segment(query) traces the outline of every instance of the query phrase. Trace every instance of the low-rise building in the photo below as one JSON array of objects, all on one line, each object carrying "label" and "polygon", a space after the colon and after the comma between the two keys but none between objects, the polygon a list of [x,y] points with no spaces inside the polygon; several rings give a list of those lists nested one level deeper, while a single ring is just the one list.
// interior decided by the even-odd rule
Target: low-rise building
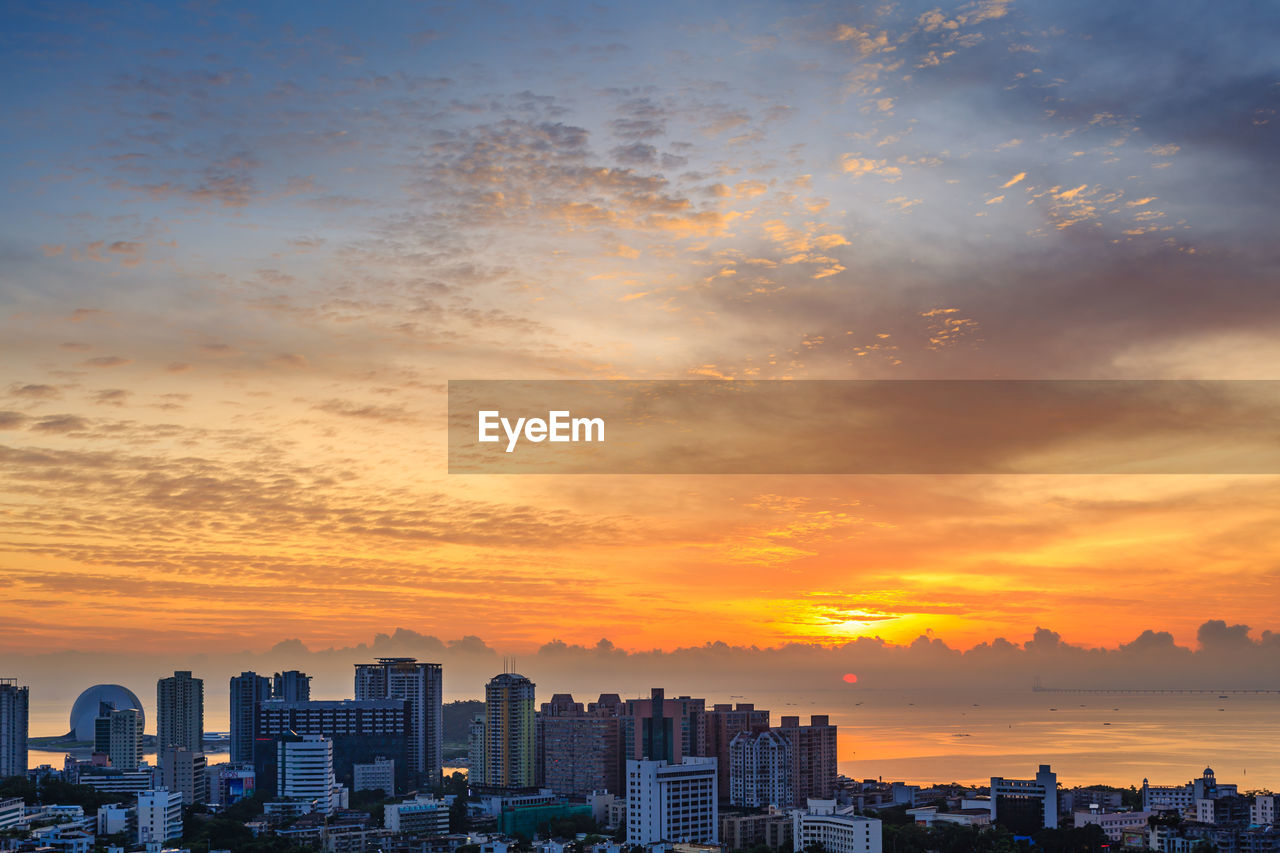
[{"label": "low-rise building", "polygon": [[429,795],[422,795],[414,799],[398,803],[389,803],[384,806],[384,826],[393,833],[428,836],[447,835],[449,830],[449,803],[444,800],[438,800]]},{"label": "low-rise building", "polygon": [[856,814],[852,808],[837,809],[836,800],[823,800],[809,799],[807,809],[793,811],[793,842],[795,850],[803,850],[813,845],[818,845],[827,853],[882,853],[882,828],[880,820]]},{"label": "low-rise building", "polygon": [[1136,812],[1120,812],[1093,810],[1079,810],[1073,813],[1074,826],[1079,827],[1090,825],[1098,825],[1112,842],[1120,842],[1126,829],[1146,829],[1152,813],[1144,811]]}]

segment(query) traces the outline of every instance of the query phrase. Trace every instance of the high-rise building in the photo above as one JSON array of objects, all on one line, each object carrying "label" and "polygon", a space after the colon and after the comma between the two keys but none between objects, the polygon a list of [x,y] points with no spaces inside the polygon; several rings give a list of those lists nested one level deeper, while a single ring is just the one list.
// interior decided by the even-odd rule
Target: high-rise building
[{"label": "high-rise building", "polygon": [[1031,835],[1045,828],[1058,828],[1058,802],[1057,777],[1049,765],[1041,765],[1033,780],[1013,780],[993,776],[990,781],[990,802],[991,822],[1005,827],[1016,835]]},{"label": "high-rise building", "polygon": [[95,753],[107,755],[111,767],[124,770],[136,770],[143,761],[143,718],[141,712],[132,708],[116,709],[110,702],[102,702],[95,723]]},{"label": "high-rise building", "polygon": [[161,768],[162,786],[167,789],[181,794],[183,805],[190,805],[209,802],[205,754],[171,746],[163,756],[158,756],[158,762]]},{"label": "high-rise building", "polygon": [[19,686],[15,678],[0,678],[0,778],[10,776],[25,775],[27,771],[28,755],[28,741],[29,687]]},{"label": "high-rise building", "polygon": [[257,789],[270,796],[275,794],[277,740],[290,734],[327,736],[333,743],[335,776],[344,784],[353,784],[355,763],[369,763],[381,758],[391,759],[395,763],[396,789],[405,790],[407,786],[406,758],[409,745],[410,717],[409,702],[403,699],[356,700],[321,700],[301,702],[288,702],[274,699],[259,703],[255,727],[254,763]]},{"label": "high-rise building", "polygon": [[734,737],[730,744],[730,803],[735,806],[753,808],[773,805],[785,809],[796,803],[792,771],[793,764],[791,743],[775,730],[754,733],[742,732]]},{"label": "high-rise building", "polygon": [[238,763],[251,763],[253,759],[253,738],[254,722],[258,704],[272,698],[272,681],[266,677],[258,675],[250,670],[230,678],[230,761]]},{"label": "high-rise building", "polygon": [[485,773],[485,718],[482,714],[475,716],[469,724],[468,731],[468,782],[470,786],[482,787],[486,786]]},{"label": "high-rise building", "polygon": [[630,760],[626,761],[627,809],[627,843],[645,845],[661,841],[676,843],[718,843],[718,805],[716,759],[705,757],[688,757],[680,764],[670,764],[663,760]]},{"label": "high-rise building", "polygon": [[835,783],[838,771],[837,750],[837,726],[830,724],[828,715],[811,715],[809,726],[800,725],[798,716],[783,716],[776,731],[789,742],[792,764],[790,773],[793,787],[793,805],[803,808],[809,799],[827,800],[834,797]]},{"label": "high-rise building", "polygon": [[336,782],[333,771],[334,753],[332,740],[322,735],[288,735],[277,741],[277,775],[276,784],[277,796],[288,800],[316,801],[316,812],[326,815],[330,814],[337,808],[333,798]]},{"label": "high-rise building", "polygon": [[437,784],[441,778],[443,761],[442,668],[440,664],[419,662],[412,658],[379,658],[375,664],[355,664],[355,699],[370,700],[389,698],[408,700],[410,709],[410,730],[407,761],[408,770],[431,786]]},{"label": "high-rise building", "polygon": [[486,685],[486,705],[484,738],[485,786],[492,788],[512,790],[533,788],[537,785],[536,770],[535,686],[527,677],[513,673],[503,673],[492,678]]},{"label": "high-rise building", "polygon": [[137,802],[137,813],[138,841],[144,844],[151,842],[163,842],[170,839],[181,837],[183,830],[183,803],[181,794],[163,789],[155,789],[139,792]]},{"label": "high-rise building", "polygon": [[620,717],[620,741],[624,760],[645,758],[678,763],[683,756],[705,754],[705,700],[688,696],[666,697],[663,688],[652,688],[649,698],[627,700],[619,703],[614,694],[604,694],[592,707],[617,705],[616,715]]},{"label": "high-rise building", "polygon": [[751,703],[740,703],[735,707],[731,704],[715,704],[711,710],[705,712],[705,747],[702,754],[717,758],[719,778],[718,788],[721,799],[729,798],[730,745],[734,737],[741,732],[758,733],[769,729],[769,711],[755,708]]},{"label": "high-rise building", "polygon": [[198,753],[203,752],[203,680],[192,676],[191,671],[175,671],[174,676],[159,679],[157,685],[157,748],[158,762],[163,763],[163,756],[170,747],[177,747]]},{"label": "high-rise building", "polygon": [[310,701],[310,685],[311,677],[300,671],[293,670],[282,672],[274,673],[270,698],[278,699],[288,702]]},{"label": "high-rise building", "polygon": [[562,796],[585,798],[597,791],[606,790],[620,795],[619,738],[619,719],[601,708],[601,703],[592,703],[593,712],[585,712],[582,703],[574,702],[570,694],[556,694],[549,703],[544,703],[537,717],[537,777],[543,786]]}]

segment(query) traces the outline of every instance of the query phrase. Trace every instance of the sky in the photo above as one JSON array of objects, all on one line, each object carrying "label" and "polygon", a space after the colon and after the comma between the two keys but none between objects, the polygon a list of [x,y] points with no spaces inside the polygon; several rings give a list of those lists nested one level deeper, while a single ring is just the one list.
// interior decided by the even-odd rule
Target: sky
[{"label": "sky", "polygon": [[1074,648],[1122,650],[1151,635],[1177,654],[1223,653],[1204,626],[1222,626],[1252,656],[1280,632],[1280,481],[1270,475],[630,476],[449,475],[445,457],[449,379],[1280,379],[1276,225],[1280,20],[1261,4],[985,1],[930,3],[789,3],[499,4],[5,3],[1,12],[0,218],[0,652],[19,676],[75,654],[265,654],[283,640],[309,650],[358,648],[396,630],[526,656],[553,644],[643,652],[711,647],[844,649],[1012,647],[1029,655],[1046,630]]}]

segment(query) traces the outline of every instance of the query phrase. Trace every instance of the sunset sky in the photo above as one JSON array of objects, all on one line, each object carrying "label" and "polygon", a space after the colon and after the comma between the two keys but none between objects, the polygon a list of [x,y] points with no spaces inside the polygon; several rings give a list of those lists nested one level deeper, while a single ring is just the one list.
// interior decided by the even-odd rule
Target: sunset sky
[{"label": "sunset sky", "polygon": [[961,649],[998,637],[1025,644],[1042,625],[1078,646],[1115,646],[1153,628],[1192,648],[1206,619],[1280,632],[1280,478],[1272,476],[462,476],[446,472],[446,383],[451,379],[1279,379],[1280,18],[1260,4],[991,0],[945,5],[926,3],[373,4],[331,3],[5,3],[0,19],[4,117],[0,249],[0,652],[265,649],[286,638],[347,648],[399,627],[450,640],[472,635],[503,652],[528,652],[549,641],[662,650],[717,641],[746,646],[936,636]]}]

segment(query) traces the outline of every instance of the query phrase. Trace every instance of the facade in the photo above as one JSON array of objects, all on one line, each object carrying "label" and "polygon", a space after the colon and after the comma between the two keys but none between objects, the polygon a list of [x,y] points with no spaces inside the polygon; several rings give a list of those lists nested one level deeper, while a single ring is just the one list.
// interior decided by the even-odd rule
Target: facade
[{"label": "facade", "polygon": [[288,671],[275,673],[272,680],[272,685],[270,698],[278,699],[288,702],[310,701],[310,685],[311,677],[300,671],[294,670]]},{"label": "facade", "polygon": [[1012,780],[992,776],[990,783],[991,788],[990,805],[992,822],[1007,828],[1016,835],[1030,835],[1042,829],[1058,827],[1058,803],[1057,778],[1048,765],[1041,765],[1033,780]]},{"label": "facade", "polygon": [[418,662],[413,658],[379,658],[376,663],[355,665],[355,699],[360,700],[401,699],[408,702],[409,726],[406,765],[408,772],[434,786],[441,780],[443,762],[442,719],[442,669],[439,664]]},{"label": "facade", "polygon": [[373,791],[380,790],[388,797],[396,796],[395,775],[395,760],[381,757],[372,762],[366,763],[358,763],[353,766],[353,774],[352,791]]},{"label": "facade", "polygon": [[769,729],[769,711],[755,708],[752,703],[739,703],[736,707],[731,704],[717,704],[703,715],[705,719],[705,747],[701,754],[716,758],[719,773],[718,794],[721,799],[728,799],[730,792],[730,745],[734,737],[741,732],[758,733]]},{"label": "facade", "polygon": [[117,709],[105,702],[100,705],[100,714],[95,723],[95,753],[107,755],[111,767],[126,770],[136,770],[143,761],[143,720],[141,712],[133,708]]},{"label": "facade", "polygon": [[399,803],[392,803],[384,806],[384,825],[391,833],[421,836],[437,836],[449,834],[449,804],[443,800],[437,800],[429,796],[421,796],[415,799]]},{"label": "facade", "polygon": [[254,795],[256,788],[256,774],[251,765],[242,763],[227,763],[210,766],[206,770],[206,782],[210,804],[224,807]]},{"label": "facade", "polygon": [[503,673],[491,679],[486,686],[486,706],[484,736],[484,785],[490,788],[509,790],[533,789],[537,784],[536,771],[536,735],[534,706],[535,684],[523,676],[513,673]]},{"label": "facade", "polygon": [[1100,826],[1109,840],[1120,843],[1125,830],[1138,829],[1146,829],[1151,813],[1143,811],[1137,812],[1107,812],[1090,810],[1088,811],[1076,811],[1073,816],[1075,826],[1080,827],[1092,824]]},{"label": "facade", "polygon": [[664,760],[677,765],[685,756],[702,754],[705,743],[705,700],[686,697],[667,699],[663,688],[651,688],[650,698],[628,700],[619,706],[613,706],[613,694],[604,695],[592,706],[593,710],[617,707],[617,715],[620,720],[620,748],[624,759]]},{"label": "facade", "polygon": [[322,735],[287,736],[277,742],[277,796],[290,800],[316,803],[315,811],[325,815],[333,814],[337,807],[333,795],[336,784],[334,777],[334,750],[332,740]]},{"label": "facade", "polygon": [[793,760],[791,743],[775,730],[755,733],[739,732],[730,743],[730,803],[737,807],[758,808],[765,806],[789,807],[795,804],[792,770]]},{"label": "facade", "polygon": [[157,684],[157,753],[159,762],[170,747],[177,747],[197,753],[203,752],[203,679],[193,678],[191,671],[175,671],[174,676],[160,679]]},{"label": "facade", "polygon": [[179,837],[183,834],[182,799],[181,794],[163,789],[155,789],[138,793],[137,808],[137,839],[139,843],[160,842]]},{"label": "facade", "polygon": [[1280,795],[1274,794],[1264,794],[1255,796],[1251,814],[1252,823],[1256,825],[1271,825],[1277,823],[1277,817],[1280,813]]},{"label": "facade", "polygon": [[537,778],[557,795],[584,799],[594,792],[604,790],[620,793],[620,753],[619,720],[616,716],[585,712],[582,703],[573,702],[570,694],[557,694],[550,703],[545,703],[537,717]]},{"label": "facade", "polygon": [[1217,825],[1230,824],[1246,824],[1250,822],[1253,803],[1249,798],[1236,794],[1226,794],[1211,798],[1201,798],[1196,800],[1196,818],[1198,822]]},{"label": "facade", "polygon": [[247,671],[230,678],[230,752],[229,761],[234,762],[253,762],[253,742],[254,720],[258,704],[271,698],[272,689],[270,680],[251,671]]},{"label": "facade", "polygon": [[827,853],[882,853],[882,828],[879,820],[854,814],[852,808],[837,809],[835,800],[809,800],[806,809],[798,809],[793,812],[793,841],[795,849],[803,850],[817,844]]},{"label": "facade", "polygon": [[29,687],[19,686],[15,678],[0,678],[0,778],[26,774],[28,761]]},{"label": "facade", "polygon": [[183,805],[191,805],[208,802],[207,763],[203,753],[172,747],[165,751],[163,759],[158,761],[161,771],[161,785],[168,790],[181,794]]},{"label": "facade", "polygon": [[291,733],[299,735],[324,735],[333,741],[335,775],[342,783],[354,783],[354,764],[373,762],[379,758],[387,758],[395,763],[397,790],[405,790],[408,784],[406,774],[410,727],[409,702],[403,699],[355,700],[317,700],[302,702],[289,702],[274,699],[259,704],[255,726],[255,768],[258,788],[274,795],[277,775],[277,741]]},{"label": "facade", "polygon": [[627,843],[645,845],[663,841],[674,843],[717,843],[719,839],[717,779],[716,759],[707,757],[688,757],[679,765],[660,760],[628,760],[626,764],[627,804]]},{"label": "facade", "polygon": [[774,850],[791,849],[793,828],[793,819],[790,813],[780,809],[770,808],[766,811],[744,814],[724,814],[720,815],[719,840],[728,850],[743,850],[762,845]]},{"label": "facade", "polygon": [[16,825],[24,819],[25,803],[22,798],[6,798],[0,800],[0,830],[7,829]]},{"label": "facade", "polygon": [[78,784],[89,786],[103,792],[123,794],[139,794],[154,788],[153,769],[145,764],[136,770],[125,770],[103,767],[83,767],[78,770],[76,780]]},{"label": "facade", "polygon": [[797,716],[783,716],[776,730],[791,746],[791,775],[793,790],[793,804],[802,808],[809,799],[831,799],[834,795],[834,788],[837,775],[837,727],[830,724],[828,715],[811,715],[808,727],[801,725]]}]

